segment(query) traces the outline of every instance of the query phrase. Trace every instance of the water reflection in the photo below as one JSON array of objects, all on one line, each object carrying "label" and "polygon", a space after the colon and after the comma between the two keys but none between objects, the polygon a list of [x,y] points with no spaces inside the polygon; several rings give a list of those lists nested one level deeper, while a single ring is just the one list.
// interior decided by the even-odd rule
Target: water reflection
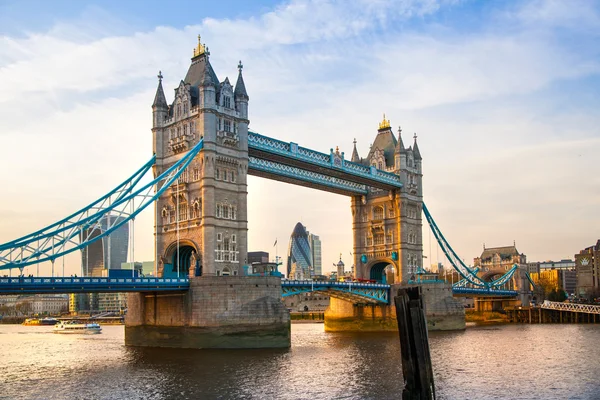
[{"label": "water reflection", "polygon": [[[101,336],[54,335],[48,327],[0,326],[0,373],[2,384],[1,399],[259,399],[398,399],[402,388],[402,380],[398,336],[394,333],[330,334],[323,332],[323,324],[292,325],[292,347],[288,349],[246,350],[191,350],[124,347],[122,326],[106,326]],[[471,328],[464,332],[432,333],[430,339],[438,399],[537,399],[554,398],[587,399],[600,398],[600,385],[595,377],[600,376],[600,325],[508,325],[488,328]]]}]

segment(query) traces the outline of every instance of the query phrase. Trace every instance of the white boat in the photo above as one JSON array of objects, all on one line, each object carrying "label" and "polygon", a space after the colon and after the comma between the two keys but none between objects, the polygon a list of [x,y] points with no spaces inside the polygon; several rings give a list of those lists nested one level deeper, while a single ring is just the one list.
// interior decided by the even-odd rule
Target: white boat
[{"label": "white boat", "polygon": [[61,321],[54,326],[53,331],[55,333],[63,333],[86,334],[97,334],[101,333],[102,329],[99,324],[95,323],[89,323],[87,324],[68,321]]}]

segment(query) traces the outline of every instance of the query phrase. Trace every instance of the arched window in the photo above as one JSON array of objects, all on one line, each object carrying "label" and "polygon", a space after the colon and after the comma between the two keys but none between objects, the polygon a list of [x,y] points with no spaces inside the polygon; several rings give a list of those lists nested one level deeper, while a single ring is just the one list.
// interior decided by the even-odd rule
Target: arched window
[{"label": "arched window", "polygon": [[226,267],[227,268],[224,268],[222,272],[222,276],[230,276],[230,269]]},{"label": "arched window", "polygon": [[222,207],[223,218],[228,219],[229,219],[229,207],[226,205]]},{"label": "arched window", "polygon": [[384,218],[384,212],[383,207],[379,206],[377,206],[373,208],[373,218],[376,220],[380,220]]},{"label": "arched window", "polygon": [[378,169],[382,170],[383,168],[383,164],[380,160],[378,163]]}]

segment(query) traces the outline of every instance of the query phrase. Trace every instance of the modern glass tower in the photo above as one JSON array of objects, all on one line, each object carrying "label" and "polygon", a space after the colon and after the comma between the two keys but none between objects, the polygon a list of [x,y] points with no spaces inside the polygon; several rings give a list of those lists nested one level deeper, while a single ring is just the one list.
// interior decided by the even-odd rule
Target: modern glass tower
[{"label": "modern glass tower", "polygon": [[313,263],[313,269],[314,267],[313,274],[316,275],[322,275],[322,265],[321,246],[321,242],[319,236],[315,235],[316,234],[309,233],[309,244],[310,244]]},{"label": "modern glass tower", "polygon": [[[83,272],[85,276],[102,277],[104,269],[120,269],[122,263],[127,262],[127,255],[129,240],[129,229],[128,224],[124,224],[109,235],[89,245],[83,249],[81,253],[82,257]],[[99,221],[100,229],[89,228],[87,231],[82,232],[83,239],[100,235],[102,231],[106,230],[108,226],[108,221],[111,221],[113,226],[117,219],[122,217],[108,215],[104,217]]]},{"label": "modern glass tower", "polygon": [[308,279],[314,274],[313,269],[313,261],[312,252],[309,240],[309,235],[302,223],[298,222],[295,227],[290,238],[287,263],[287,275],[288,279]]}]

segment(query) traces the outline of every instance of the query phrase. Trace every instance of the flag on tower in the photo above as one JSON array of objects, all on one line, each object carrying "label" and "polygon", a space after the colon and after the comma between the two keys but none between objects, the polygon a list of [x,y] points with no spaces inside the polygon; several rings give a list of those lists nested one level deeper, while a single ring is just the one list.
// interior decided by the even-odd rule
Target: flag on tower
[{"label": "flag on tower", "polygon": [[273,246],[274,248],[277,244],[277,239],[276,239]]}]

